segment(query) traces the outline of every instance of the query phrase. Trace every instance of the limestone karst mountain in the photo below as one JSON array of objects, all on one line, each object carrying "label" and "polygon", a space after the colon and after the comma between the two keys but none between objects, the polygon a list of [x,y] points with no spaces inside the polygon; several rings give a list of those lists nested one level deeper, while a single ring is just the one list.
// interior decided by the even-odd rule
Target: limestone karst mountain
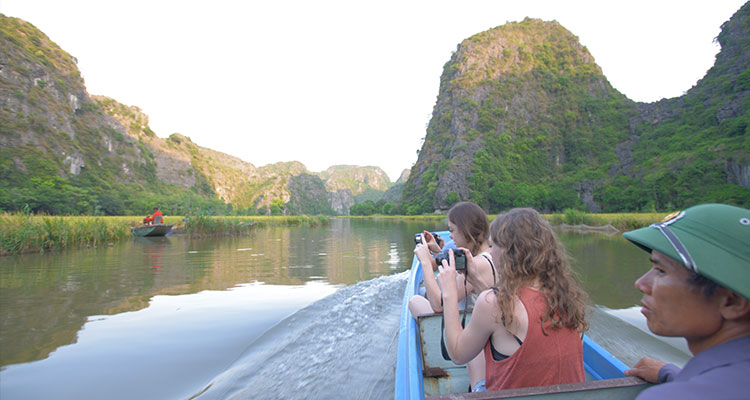
[{"label": "limestone karst mountain", "polygon": [[196,144],[188,137],[175,133],[166,138],[159,137],[150,129],[148,116],[137,107],[124,105],[109,97],[88,95],[74,58],[32,25],[19,19],[0,16],[0,171],[0,210],[18,210],[28,205],[33,212],[64,213],[140,214],[157,202],[175,214],[197,209],[269,213],[272,203],[284,205],[283,212],[290,214],[348,214],[349,207],[365,194],[379,199],[392,183],[379,167],[335,166],[320,173],[311,172],[300,162],[283,162],[257,167],[249,162]]},{"label": "limestone karst mountain", "polygon": [[750,22],[750,3],[746,3],[723,27],[717,40],[722,45],[713,68],[683,96],[648,104],[633,102],[610,85],[594,58],[576,36],[556,22],[527,19],[494,28],[465,39],[445,65],[440,82],[440,90],[423,145],[403,192],[403,201],[411,214],[444,210],[459,200],[473,200],[492,212],[524,205],[553,212],[575,207],[595,211],[631,211],[679,208],[702,202],[723,202],[750,207]]}]

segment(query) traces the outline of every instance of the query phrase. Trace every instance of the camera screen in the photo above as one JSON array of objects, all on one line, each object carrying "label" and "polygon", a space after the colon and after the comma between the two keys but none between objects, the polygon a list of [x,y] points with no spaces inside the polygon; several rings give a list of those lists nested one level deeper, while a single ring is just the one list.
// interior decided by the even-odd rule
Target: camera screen
[{"label": "camera screen", "polygon": [[455,269],[458,270],[465,270],[466,266],[466,257],[462,255],[461,256],[455,257]]}]

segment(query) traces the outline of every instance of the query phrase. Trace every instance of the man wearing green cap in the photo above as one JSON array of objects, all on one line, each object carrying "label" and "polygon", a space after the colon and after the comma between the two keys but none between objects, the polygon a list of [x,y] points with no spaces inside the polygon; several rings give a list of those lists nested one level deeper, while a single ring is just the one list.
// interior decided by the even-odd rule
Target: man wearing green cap
[{"label": "man wearing green cap", "polygon": [[657,335],[684,337],[693,356],[683,368],[646,357],[640,360],[626,375],[637,376],[654,383],[662,383],[641,392],[638,399],[712,399],[748,398],[750,394],[750,210],[721,204],[704,204],[671,215],[663,222],[625,233],[624,237],[650,253],[652,268],[636,281],[635,287],[643,293],[641,312],[645,315],[649,329]]}]

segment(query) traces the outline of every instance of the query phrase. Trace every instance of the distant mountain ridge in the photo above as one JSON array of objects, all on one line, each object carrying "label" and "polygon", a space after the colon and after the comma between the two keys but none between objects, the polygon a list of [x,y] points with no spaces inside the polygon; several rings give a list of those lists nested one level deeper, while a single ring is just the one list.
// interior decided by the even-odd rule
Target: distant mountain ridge
[{"label": "distant mountain ridge", "polygon": [[[150,210],[150,203],[170,204],[170,197],[182,199],[174,201],[172,207],[176,209],[207,201],[217,207],[216,199],[229,203],[234,210],[269,213],[273,204],[283,205],[283,213],[347,214],[358,197],[365,195],[379,199],[393,185],[380,167],[333,166],[322,172],[312,173],[300,162],[282,162],[259,167],[238,158],[197,145],[188,137],[176,133],[163,140],[150,129],[148,116],[137,107],[124,105],[109,97],[88,95],[74,59],[28,22],[0,15],[0,89],[0,160],[0,187],[7,189],[0,197],[0,209],[18,209],[27,203],[35,210],[57,213],[65,212],[141,213]],[[87,204],[46,206],[54,203],[53,191],[77,199]],[[49,198],[38,196],[36,183],[50,187]],[[170,186],[176,187],[179,197],[171,191]],[[148,200],[136,200],[138,193]],[[41,197],[37,202],[30,197]]]}]

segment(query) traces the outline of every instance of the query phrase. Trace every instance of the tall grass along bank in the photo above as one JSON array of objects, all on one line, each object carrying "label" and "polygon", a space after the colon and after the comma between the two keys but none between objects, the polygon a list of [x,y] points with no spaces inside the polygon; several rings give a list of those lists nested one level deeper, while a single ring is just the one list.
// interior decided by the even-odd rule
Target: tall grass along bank
[{"label": "tall grass along bank", "polygon": [[55,216],[43,216],[20,213],[1,213],[0,218],[0,255],[14,254],[29,252],[40,252],[51,250],[97,246],[130,237],[130,226],[111,218],[103,217],[77,217]]},{"label": "tall grass along bank", "polygon": [[[141,225],[142,217],[130,216],[103,217],[71,216],[58,216],[36,215],[18,212],[18,213],[0,213],[0,255],[4,255],[76,248],[96,247],[132,237],[131,227]],[[301,225],[314,226],[327,224],[330,218],[323,216],[277,216],[231,217],[197,216],[193,217],[167,216],[163,222],[175,225],[174,233],[184,233],[196,237],[247,234],[254,226],[296,226]]]},{"label": "tall grass along bank", "polygon": [[256,226],[315,226],[329,224],[329,217],[323,216],[310,216],[302,215],[300,216],[248,216],[244,217],[240,216],[232,217],[210,216],[193,216],[185,218],[183,228],[185,233],[193,237],[231,235],[244,234]]},{"label": "tall grass along bank", "polygon": [[596,214],[586,213],[582,211],[570,209],[561,214],[547,214],[543,216],[554,225],[562,225],[588,227],[600,227],[609,226],[621,232],[641,228],[662,220],[668,213],[606,213]]},{"label": "tall grass along bank", "polygon": [[[4,255],[74,248],[96,247],[131,237],[131,227],[141,224],[142,217],[132,216],[104,217],[34,215],[19,212],[17,213],[0,213],[0,255]],[[176,216],[165,216],[165,223],[176,225],[173,232],[187,234],[194,237],[233,235],[248,234],[255,226],[313,226],[326,225],[331,221],[329,216],[192,216],[188,217]],[[561,214],[547,214],[543,215],[554,225],[565,225],[595,227],[610,226],[619,231],[625,231],[639,228],[661,220],[667,213],[652,213],[592,214],[574,210],[567,210]],[[350,218],[375,218],[405,220],[420,219],[427,222],[446,218],[446,215],[435,214],[418,216],[389,216],[355,217]]]}]

